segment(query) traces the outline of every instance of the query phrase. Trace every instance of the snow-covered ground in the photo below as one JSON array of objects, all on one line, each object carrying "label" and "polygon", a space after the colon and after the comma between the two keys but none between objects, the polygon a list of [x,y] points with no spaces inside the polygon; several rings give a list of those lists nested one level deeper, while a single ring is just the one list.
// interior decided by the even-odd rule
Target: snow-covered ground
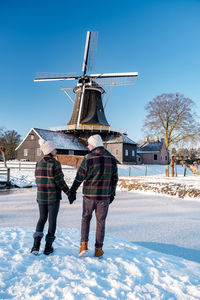
[{"label": "snow-covered ground", "polygon": [[[36,186],[35,181],[35,163],[28,163],[27,166],[24,162],[22,166],[22,167],[18,164],[20,163],[13,164],[9,164],[8,162],[8,167],[10,167],[10,174],[11,184],[22,188],[23,187]],[[63,166],[62,168],[65,176],[66,182],[70,185],[71,185],[76,174],[76,169],[69,166]],[[6,176],[4,175],[0,175],[0,180],[6,180]]]},{"label": "snow-covered ground", "polygon": [[[46,257],[42,252],[44,245],[43,241],[40,254],[37,258],[29,253],[33,240],[32,236],[38,216],[38,210],[36,200],[36,188],[22,189],[0,190],[0,299],[35,299],[39,300],[58,299],[76,300],[83,299],[168,299],[191,300],[200,298],[200,202],[198,198],[188,197],[182,199],[175,196],[164,196],[164,191],[158,194],[153,190],[144,189],[139,193],[129,187],[125,188],[119,185],[117,195],[115,200],[110,207],[107,221],[104,247],[105,257],[101,260],[93,258],[95,234],[95,217],[92,221],[88,257],[81,259],[76,256],[79,249],[82,202],[81,187],[77,194],[77,199],[73,205],[69,205],[65,194],[62,200],[58,218],[58,224],[57,237],[54,243],[55,253]],[[148,186],[168,185],[172,182],[188,188],[192,185],[197,190],[199,186],[199,176],[192,176],[172,178],[165,178],[162,172],[146,176],[137,176],[137,185],[148,184]],[[21,186],[35,186],[34,169],[11,169],[11,178]],[[77,170],[70,168],[63,168],[66,180],[70,187]],[[128,186],[135,177],[127,177],[129,168],[118,169],[120,174],[126,177],[120,177],[120,182],[125,181]],[[122,174],[125,169],[127,174]]]},{"label": "snow-covered ground", "polygon": [[[37,257],[33,256],[29,253],[30,249],[32,229],[25,227],[19,227],[17,228],[6,228],[1,231],[1,245],[0,254],[1,262],[0,266],[1,270],[0,283],[1,290],[0,295],[1,299],[42,299],[59,299],[64,299],[68,300],[75,299],[95,300],[100,299],[177,299],[184,300],[200,299],[200,284],[199,280],[200,270],[200,265],[183,259],[159,253],[111,236],[106,236],[105,247],[105,255],[103,259],[97,259],[93,257],[93,251],[89,250],[88,257],[81,259],[77,258],[78,246],[78,242],[80,234],[78,230],[74,229],[58,229],[55,254],[46,257],[42,253]],[[94,243],[94,233],[91,233],[91,239]]]},{"label": "snow-covered ground", "polygon": [[38,216],[38,211],[36,201],[36,188],[7,191],[0,194],[0,217],[1,221],[0,246],[0,299],[90,299],[176,299],[185,300],[200,299],[200,203],[196,201],[189,201],[158,195],[143,194],[131,192],[118,192],[115,200],[110,207],[107,222],[104,249],[105,253],[103,261],[93,258],[95,233],[95,219],[92,220],[89,244],[89,253],[87,258],[81,259],[77,257],[79,248],[82,201],[81,190],[77,194],[77,201],[71,206],[64,194],[58,218],[58,224],[57,237],[54,243],[55,253],[46,258],[42,252],[44,240],[41,249],[41,254],[37,257],[31,255],[30,250],[33,240],[32,236]]}]

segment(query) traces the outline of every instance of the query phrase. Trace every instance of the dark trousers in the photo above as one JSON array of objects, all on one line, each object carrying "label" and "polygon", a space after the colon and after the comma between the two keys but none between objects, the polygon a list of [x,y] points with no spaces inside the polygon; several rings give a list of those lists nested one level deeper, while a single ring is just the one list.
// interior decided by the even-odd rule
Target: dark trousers
[{"label": "dark trousers", "polygon": [[98,248],[102,247],[103,245],[104,238],[105,234],[105,223],[108,211],[110,199],[99,200],[91,199],[88,197],[84,196],[83,199],[83,211],[82,216],[81,237],[81,241],[86,242],[88,241],[90,226],[90,222],[92,218],[92,214],[94,210],[95,211],[96,219],[96,240],[95,247]]},{"label": "dark trousers", "polygon": [[53,243],[54,239],[55,239],[55,235],[57,220],[58,210],[59,212],[60,201],[54,203],[49,205],[47,204],[38,204],[39,208],[39,219],[36,227],[36,231],[34,235],[34,237],[38,236],[42,237],[45,224],[48,218],[48,232],[46,236],[46,242]]}]

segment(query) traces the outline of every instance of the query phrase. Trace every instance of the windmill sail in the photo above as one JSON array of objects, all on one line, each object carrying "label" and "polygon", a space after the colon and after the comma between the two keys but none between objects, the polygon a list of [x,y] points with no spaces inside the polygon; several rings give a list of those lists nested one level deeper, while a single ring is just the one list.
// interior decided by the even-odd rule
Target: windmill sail
[{"label": "windmill sail", "polygon": [[74,73],[47,73],[41,72],[43,73],[38,73],[36,74],[36,78],[34,80],[35,82],[40,81],[53,81],[68,80],[72,80],[79,79],[79,76],[76,76],[77,73],[73,72]]}]

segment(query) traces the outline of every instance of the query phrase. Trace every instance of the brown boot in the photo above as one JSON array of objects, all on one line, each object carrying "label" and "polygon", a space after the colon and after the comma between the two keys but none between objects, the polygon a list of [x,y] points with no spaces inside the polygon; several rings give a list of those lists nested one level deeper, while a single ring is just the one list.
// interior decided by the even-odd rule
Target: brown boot
[{"label": "brown boot", "polygon": [[94,256],[99,258],[103,257],[104,251],[103,252],[102,248],[95,248],[95,252]]},{"label": "brown boot", "polygon": [[88,247],[88,242],[81,242],[80,246],[79,257],[85,257],[87,255]]}]

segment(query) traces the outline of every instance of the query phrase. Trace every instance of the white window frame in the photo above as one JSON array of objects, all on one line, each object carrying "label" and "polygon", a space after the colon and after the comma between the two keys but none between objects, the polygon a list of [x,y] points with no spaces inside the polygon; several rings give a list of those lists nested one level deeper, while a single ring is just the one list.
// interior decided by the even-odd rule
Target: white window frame
[{"label": "white window frame", "polygon": [[37,156],[41,156],[42,152],[40,148],[37,148],[36,150],[36,154]]},{"label": "white window frame", "polygon": [[32,140],[34,140],[35,136],[34,138],[34,134],[30,134],[31,141]]},{"label": "white window frame", "polygon": [[129,154],[129,153],[128,149],[125,149],[125,156],[128,156]]},{"label": "white window frame", "polygon": [[24,156],[28,156],[28,149],[24,149]]},{"label": "white window frame", "polygon": [[136,156],[135,155],[135,150],[132,150],[132,157]]}]

